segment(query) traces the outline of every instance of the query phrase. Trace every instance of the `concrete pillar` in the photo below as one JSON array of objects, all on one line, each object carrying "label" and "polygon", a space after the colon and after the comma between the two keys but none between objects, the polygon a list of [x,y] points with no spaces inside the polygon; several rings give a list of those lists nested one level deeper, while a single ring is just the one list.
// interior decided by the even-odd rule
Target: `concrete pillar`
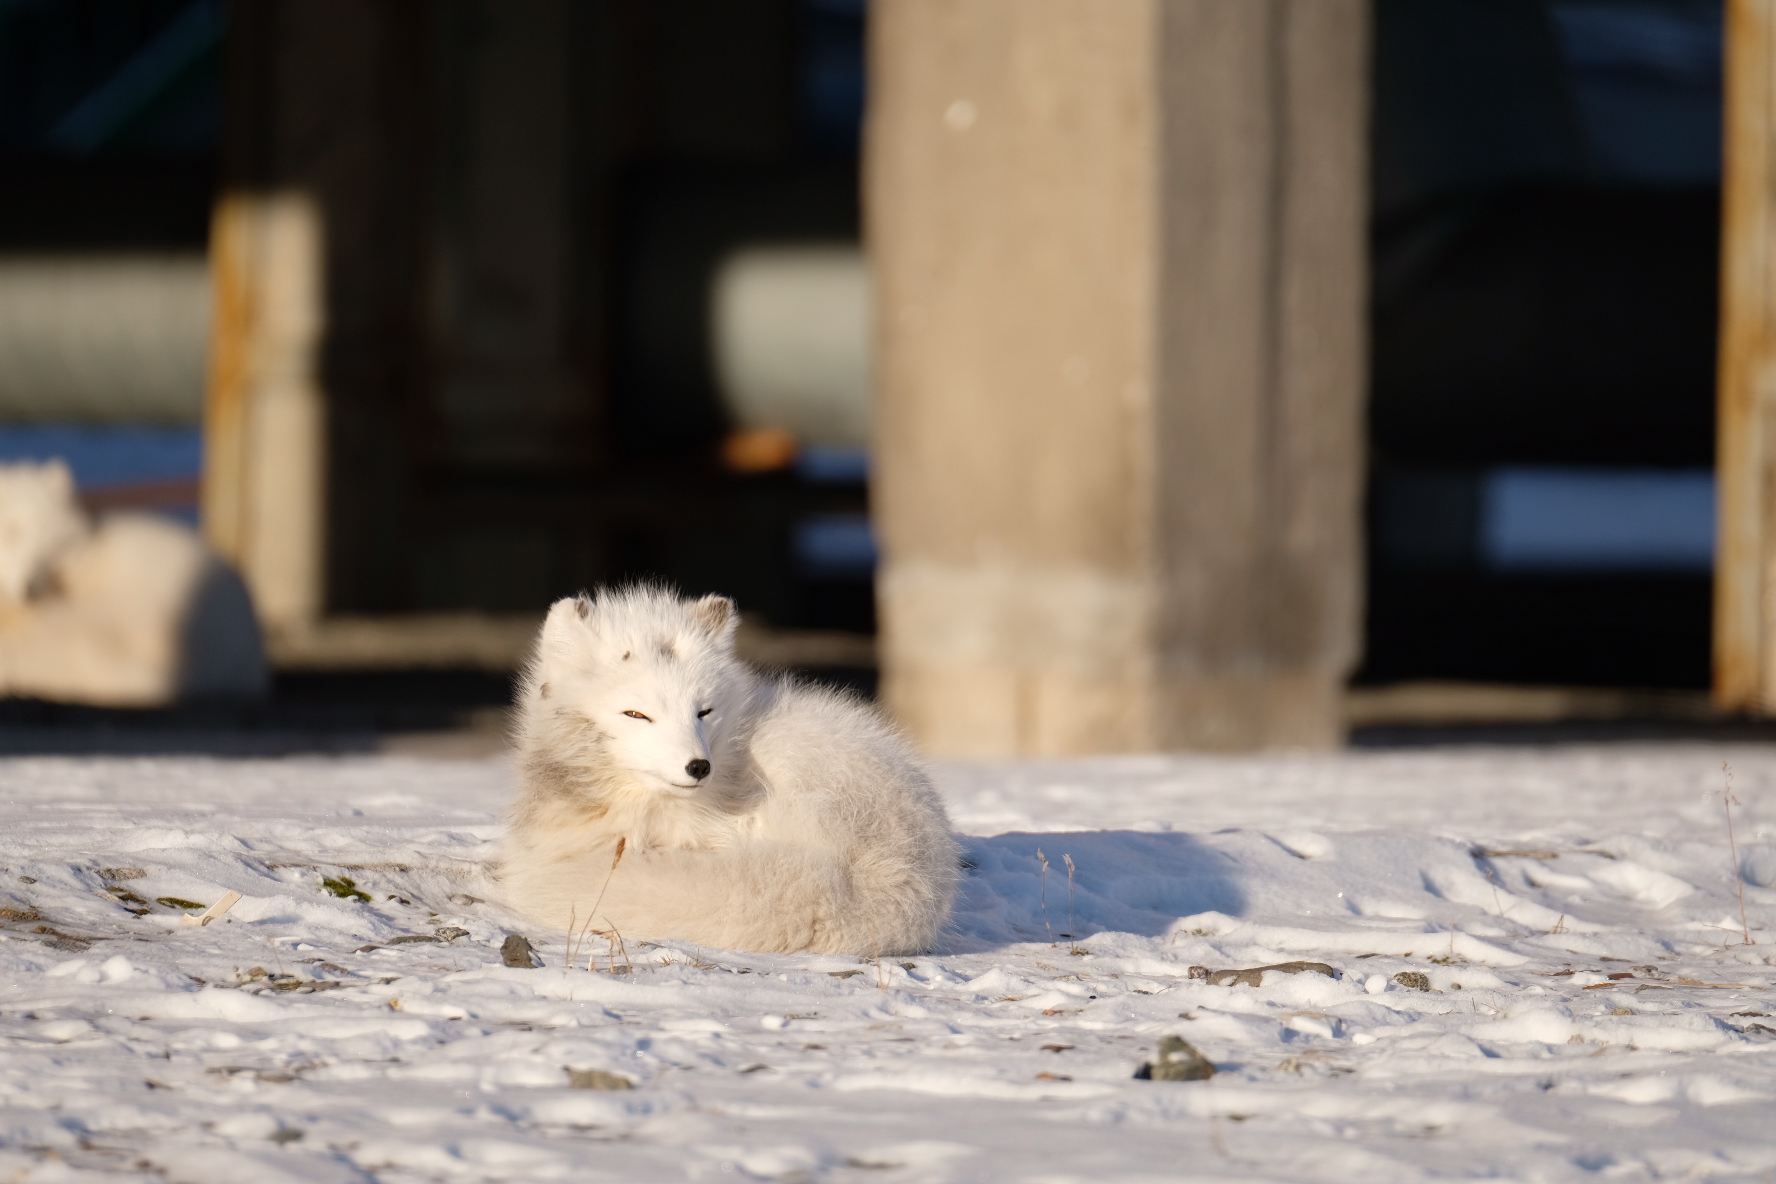
[{"label": "concrete pillar", "polygon": [[1157,749],[1325,746],[1339,741],[1341,690],[1358,651],[1364,358],[1367,0],[880,0],[871,7],[871,107],[866,136],[866,224],[877,279],[878,393],[873,504],[885,555],[878,586],[886,702],[928,752],[946,756],[1056,755]]}]

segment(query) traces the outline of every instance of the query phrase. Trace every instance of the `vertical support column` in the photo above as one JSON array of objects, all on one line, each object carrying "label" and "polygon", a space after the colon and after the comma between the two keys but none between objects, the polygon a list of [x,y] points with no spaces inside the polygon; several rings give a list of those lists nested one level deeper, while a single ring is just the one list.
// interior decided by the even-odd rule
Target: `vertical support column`
[{"label": "vertical support column", "polygon": [[1343,689],[1360,652],[1366,360],[1369,0],[1162,0],[1159,69],[1162,186],[1153,421],[1159,711],[1152,743],[1165,748],[1323,747],[1341,742]]},{"label": "vertical support column", "polygon": [[873,6],[866,218],[879,291],[875,508],[885,554],[879,585],[886,700],[919,741],[941,756],[1051,755],[1167,748],[1327,745],[1339,739],[1342,684],[1356,655],[1359,613],[1367,73],[1367,0],[892,0]]},{"label": "vertical support column", "polygon": [[210,543],[237,566],[252,592],[260,622],[269,630],[293,630],[313,621],[321,612],[325,415],[317,371],[322,328],[321,229],[315,203],[302,193],[225,195],[215,211],[211,249],[214,302],[211,373],[205,423],[204,528]]},{"label": "vertical support column", "polygon": [[1725,708],[1766,713],[1776,711],[1776,482],[1774,438],[1776,434],[1776,1],[1730,0],[1727,6],[1724,143],[1722,283],[1717,452],[1718,523],[1714,631],[1716,701]]}]

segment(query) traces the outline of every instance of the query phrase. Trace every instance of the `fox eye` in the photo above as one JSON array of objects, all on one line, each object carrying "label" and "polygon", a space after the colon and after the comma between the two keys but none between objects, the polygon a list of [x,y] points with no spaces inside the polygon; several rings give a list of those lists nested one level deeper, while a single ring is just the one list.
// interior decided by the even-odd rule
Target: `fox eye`
[{"label": "fox eye", "polygon": [[622,713],[626,716],[648,722],[653,722],[650,717],[636,710],[627,710]]},{"label": "fox eye", "polygon": [[697,718],[701,719],[706,717],[712,713],[713,708],[705,708],[697,713]]}]

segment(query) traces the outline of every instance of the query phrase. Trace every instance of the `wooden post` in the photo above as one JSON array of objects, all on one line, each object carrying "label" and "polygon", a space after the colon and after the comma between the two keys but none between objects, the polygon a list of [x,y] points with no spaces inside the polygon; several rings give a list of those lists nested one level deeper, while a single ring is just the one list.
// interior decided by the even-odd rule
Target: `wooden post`
[{"label": "wooden post", "polygon": [[1341,692],[1358,650],[1366,227],[1367,0],[885,0],[872,6],[866,221],[878,287],[875,511],[885,554],[878,586],[887,703],[927,750],[946,756],[1044,755],[1153,749],[1331,745],[1341,738]]},{"label": "wooden post", "polygon": [[1776,80],[1776,0],[1728,0],[1726,29],[1722,276],[1717,455],[1718,523],[1714,631],[1716,700],[1724,709],[1776,713],[1776,541],[1776,345]]},{"label": "wooden post", "polygon": [[272,631],[299,628],[313,621],[321,611],[325,416],[318,376],[318,354],[321,338],[321,230],[315,202],[302,193],[264,194],[226,194],[215,211],[211,250],[214,303],[211,374],[205,419],[204,528],[209,542],[236,565],[251,591],[261,624]]}]

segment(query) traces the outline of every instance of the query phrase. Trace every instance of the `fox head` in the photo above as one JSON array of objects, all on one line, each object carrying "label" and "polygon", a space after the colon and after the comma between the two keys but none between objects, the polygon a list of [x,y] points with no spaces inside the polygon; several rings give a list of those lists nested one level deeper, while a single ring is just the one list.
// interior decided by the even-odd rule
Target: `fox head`
[{"label": "fox head", "polygon": [[629,774],[628,780],[658,794],[687,797],[735,772],[723,766],[733,760],[721,742],[738,724],[748,685],[733,654],[738,615],[734,601],[717,595],[689,601],[655,588],[632,588],[562,599],[553,605],[539,635],[536,654],[522,693],[528,716],[548,720],[557,736],[564,728],[598,750],[603,764]]},{"label": "fox head", "polygon": [[59,459],[40,464],[28,463],[0,465],[0,601],[19,603],[27,599],[46,574],[51,560],[68,544],[81,538],[88,526],[76,502],[72,477],[66,464]]}]

